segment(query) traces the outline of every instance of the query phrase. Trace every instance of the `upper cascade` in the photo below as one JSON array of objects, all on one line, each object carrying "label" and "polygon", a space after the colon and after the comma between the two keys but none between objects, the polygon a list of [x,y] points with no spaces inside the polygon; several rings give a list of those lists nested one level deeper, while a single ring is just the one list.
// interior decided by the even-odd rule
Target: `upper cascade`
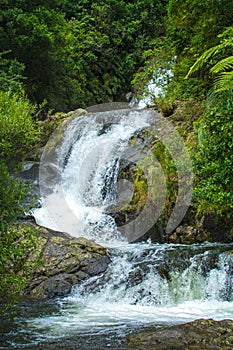
[{"label": "upper cascade", "polygon": [[[121,163],[137,162],[145,154],[141,155],[140,145],[131,145],[132,138],[139,133],[150,128],[150,125],[160,119],[160,115],[148,110],[142,111],[123,109],[121,110],[90,113],[73,119],[62,133],[62,143],[57,135],[59,131],[50,139],[43,156],[40,167],[40,185],[42,196],[42,208],[34,210],[34,215],[38,224],[54,229],[67,232],[74,236],[85,235],[85,237],[94,239],[100,242],[123,242],[128,241],[118,229],[115,220],[108,212],[108,208],[117,204],[120,196],[126,197],[126,195],[132,196],[132,184],[119,193],[119,174]],[[59,146],[55,143],[59,140]]]}]

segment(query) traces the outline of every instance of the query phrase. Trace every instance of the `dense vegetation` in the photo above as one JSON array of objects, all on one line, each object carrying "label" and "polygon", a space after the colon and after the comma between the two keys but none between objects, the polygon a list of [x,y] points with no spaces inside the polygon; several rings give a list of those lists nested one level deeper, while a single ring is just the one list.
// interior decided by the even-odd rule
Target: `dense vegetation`
[{"label": "dense vegetation", "polygon": [[21,233],[8,227],[22,211],[22,204],[27,192],[25,186],[11,175],[40,139],[40,128],[36,118],[46,118],[47,113],[70,110],[103,102],[122,101],[125,97],[126,93],[133,90],[135,94],[141,95],[147,88],[148,80],[155,80],[169,70],[173,71],[168,76],[165,95],[155,100],[157,106],[169,116],[180,101],[195,100],[197,106],[203,105],[201,115],[196,118],[188,113],[189,124],[188,130],[192,137],[187,137],[187,142],[193,156],[195,175],[195,190],[193,202],[199,215],[208,212],[219,213],[222,218],[232,217],[232,168],[233,146],[232,138],[233,120],[233,5],[232,0],[164,0],[108,1],[40,0],[30,2],[25,0],[6,0],[0,3],[0,193],[0,247],[1,251],[0,270],[3,277],[0,287],[0,294],[4,294],[8,283],[18,278],[17,273],[10,276],[7,266],[15,263],[15,272],[22,265],[23,253],[12,244],[19,241]]},{"label": "dense vegetation", "polygon": [[0,24],[0,43],[2,51],[2,63],[0,81],[6,90],[10,87],[18,89],[21,84],[31,101],[38,103],[47,102],[47,108],[57,111],[68,111],[78,107],[86,107],[92,104],[122,99],[127,92],[131,89],[130,85],[133,75],[143,63],[143,51],[149,49],[155,37],[163,35],[165,31],[164,17],[166,12],[165,5],[166,1],[160,0],[155,2],[150,0],[132,2],[122,1],[74,1],[70,0],[60,1],[48,1],[40,0],[30,4],[25,1],[4,1],[0,6],[1,11]]},{"label": "dense vegetation", "polygon": [[[218,220],[222,225],[226,217],[233,219],[233,189],[231,169],[232,169],[233,151],[232,133],[233,127],[233,22],[233,2],[214,0],[199,1],[195,0],[184,1],[178,0],[169,0],[167,5],[166,34],[162,41],[156,40],[153,49],[144,52],[145,64],[134,76],[133,82],[137,92],[149,81],[158,81],[160,74],[171,70],[174,75],[166,80],[165,95],[155,99],[155,103],[165,116],[171,115],[185,101],[191,101],[189,111],[185,108],[178,111],[186,121],[180,131],[187,139],[187,144],[193,159],[194,171],[196,176],[193,200],[196,212],[199,217],[206,213],[219,213]],[[193,99],[201,113],[196,113],[195,108],[192,115]]]},{"label": "dense vegetation", "polygon": [[1,278],[0,289],[0,296],[2,301],[6,295],[9,297],[15,294],[22,289],[26,281],[26,275],[28,275],[28,270],[23,268],[27,257],[28,250],[35,243],[33,233],[28,230],[24,232],[14,223],[19,215],[24,215],[23,203],[27,195],[29,190],[24,183],[12,175],[19,167],[21,162],[32,149],[38,141],[40,132],[36,124],[31,115],[36,108],[22,95],[13,94],[9,92],[0,91],[0,188],[0,271]]}]

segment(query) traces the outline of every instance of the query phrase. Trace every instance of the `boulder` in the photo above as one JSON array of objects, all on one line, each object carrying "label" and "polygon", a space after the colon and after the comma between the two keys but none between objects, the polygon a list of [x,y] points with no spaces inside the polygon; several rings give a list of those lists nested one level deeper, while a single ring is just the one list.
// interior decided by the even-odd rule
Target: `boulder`
[{"label": "boulder", "polygon": [[24,225],[31,226],[36,235],[36,247],[30,251],[26,264],[33,266],[29,281],[24,291],[24,295],[35,298],[44,299],[48,298],[61,297],[67,295],[71,290],[73,286],[78,284],[85,279],[100,274],[106,270],[110,262],[110,258],[106,249],[92,241],[81,237],[77,238],[73,237],[66,233],[54,231],[31,223],[24,223]]},{"label": "boulder", "polygon": [[130,335],[127,338],[127,349],[160,350],[214,350],[218,349],[225,350],[233,350],[233,320],[228,320],[216,321],[212,319],[200,319],[192,322],[174,326],[161,330],[148,330],[141,333]]}]

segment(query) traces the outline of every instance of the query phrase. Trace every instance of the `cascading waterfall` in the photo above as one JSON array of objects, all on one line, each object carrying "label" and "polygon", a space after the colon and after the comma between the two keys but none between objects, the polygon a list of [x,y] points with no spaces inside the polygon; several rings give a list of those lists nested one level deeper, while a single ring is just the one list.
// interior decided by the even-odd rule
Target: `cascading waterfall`
[{"label": "cascading waterfall", "polygon": [[[120,162],[129,146],[130,139],[138,132],[149,128],[155,114],[148,113],[142,114],[136,111],[126,110],[121,111],[98,113],[80,117],[71,122],[65,131],[62,144],[59,148],[59,155],[54,155],[57,159],[54,178],[59,177],[63,200],[59,208],[58,185],[47,175],[51,170],[51,163],[47,164],[47,153],[41,167],[41,186],[44,190],[44,200],[43,207],[34,211],[34,215],[38,224],[68,232],[75,236],[83,235],[88,238],[92,238],[101,243],[126,241],[124,237],[120,234],[112,217],[106,213],[106,208],[117,203],[117,185]],[[68,213],[64,209],[64,203],[70,214],[74,214],[71,220],[67,220]],[[56,202],[57,210],[50,204],[54,201]],[[131,154],[132,160],[136,153]],[[55,142],[52,140],[52,148]],[[49,152],[51,146],[48,144]],[[52,158],[51,153],[48,160]]]},{"label": "cascading waterfall", "polygon": [[[119,231],[115,222],[106,209],[118,201],[117,183],[121,160],[126,158],[125,153],[130,141],[139,131],[148,129],[152,121],[155,122],[150,113],[141,114],[136,111],[121,111],[99,114],[85,115],[74,120],[66,127],[59,152],[47,153],[42,174],[44,190],[45,206],[35,210],[34,214],[38,223],[49,227],[66,231],[75,236],[84,235],[108,246],[112,257],[112,261],[107,271],[100,276],[90,278],[74,289],[71,295],[57,302],[58,308],[51,314],[42,312],[40,316],[34,314],[21,325],[21,333],[27,333],[34,344],[39,340],[56,339],[69,335],[75,337],[79,334],[91,336],[110,334],[127,333],[135,327],[143,327],[150,324],[157,325],[180,323],[200,318],[212,318],[216,319],[233,318],[233,267],[232,245],[214,244],[198,244],[190,246],[165,244],[153,244],[149,242],[128,244],[125,237]],[[61,211],[57,200],[54,214],[48,206],[55,199],[62,199]],[[48,181],[51,156],[54,161],[55,175]],[[137,162],[137,156],[131,152],[130,157],[132,162]],[[126,187],[127,197],[132,197],[131,189]],[[143,143],[139,145],[139,152],[143,152]]]},{"label": "cascading waterfall", "polygon": [[30,310],[30,317],[18,321],[17,325],[19,329],[15,343],[11,343],[12,347],[23,348],[23,342],[18,340],[27,336],[27,343],[36,344],[47,344],[49,350],[62,341],[63,349],[70,349],[70,342],[78,345],[80,349],[104,349],[121,343],[127,333],[152,326],[160,327],[192,321],[197,318],[232,319],[233,315],[232,271],[233,259],[230,253],[232,246],[222,244],[205,244],[192,246],[143,243],[138,243],[115,248],[112,252],[112,262],[107,270],[102,276],[92,277],[74,289],[71,295],[58,301],[55,309],[46,306],[46,311],[41,307]]}]

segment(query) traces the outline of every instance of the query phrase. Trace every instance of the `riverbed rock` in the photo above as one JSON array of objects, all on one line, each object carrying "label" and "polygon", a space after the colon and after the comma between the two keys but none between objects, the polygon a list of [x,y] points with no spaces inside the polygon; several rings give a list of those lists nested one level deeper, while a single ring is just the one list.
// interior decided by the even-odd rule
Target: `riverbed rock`
[{"label": "riverbed rock", "polygon": [[137,334],[129,335],[127,339],[127,349],[148,350],[215,350],[219,349],[224,350],[233,350],[233,320],[226,320],[216,321],[212,319],[200,319],[185,324],[177,325],[161,330],[148,330]]},{"label": "riverbed rock", "polygon": [[186,225],[182,225],[178,227],[177,227],[175,231],[169,238],[169,242],[171,243],[188,244],[192,244],[197,243],[197,239],[196,238],[197,234],[197,230],[194,227]]},{"label": "riverbed rock", "polygon": [[24,295],[41,299],[59,297],[67,295],[71,290],[73,286],[78,284],[85,279],[91,276],[95,276],[100,274],[106,270],[110,262],[110,258],[106,249],[92,241],[81,237],[77,238],[73,237],[66,233],[54,231],[31,223],[24,223],[36,232],[36,245],[29,254],[27,263],[33,267],[29,283],[24,291]]}]

